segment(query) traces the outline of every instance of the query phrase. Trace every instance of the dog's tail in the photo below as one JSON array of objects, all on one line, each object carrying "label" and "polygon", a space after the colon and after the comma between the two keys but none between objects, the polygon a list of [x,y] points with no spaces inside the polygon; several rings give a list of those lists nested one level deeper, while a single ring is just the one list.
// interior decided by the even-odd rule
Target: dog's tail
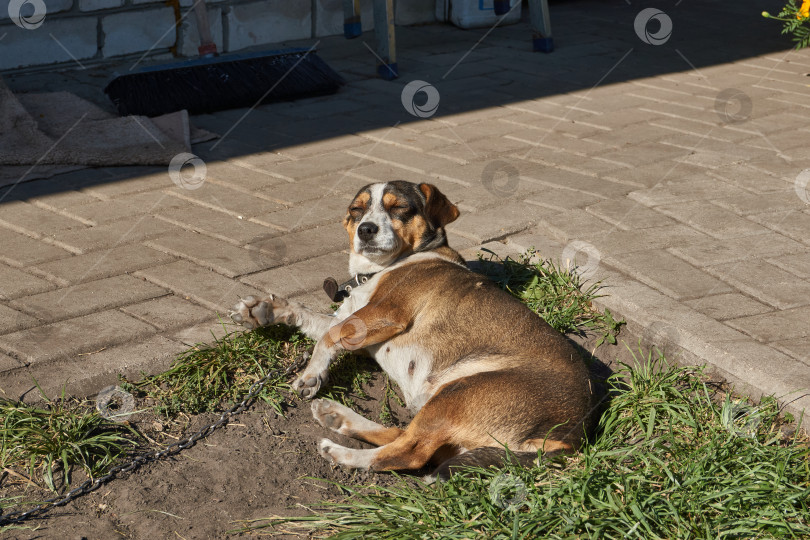
[{"label": "dog's tail", "polygon": [[431,481],[439,480],[444,481],[449,479],[451,475],[461,472],[470,467],[479,467],[483,468],[492,467],[499,468],[509,464],[516,464],[526,467],[536,466],[540,460],[564,453],[562,450],[542,453],[534,452],[513,452],[503,447],[479,447],[469,451],[455,456],[443,462],[426,480]]}]

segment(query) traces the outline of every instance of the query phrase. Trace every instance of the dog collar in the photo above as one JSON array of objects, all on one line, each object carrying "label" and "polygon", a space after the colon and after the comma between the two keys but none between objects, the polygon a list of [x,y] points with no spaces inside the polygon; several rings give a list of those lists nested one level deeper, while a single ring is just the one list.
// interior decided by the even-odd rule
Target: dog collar
[{"label": "dog collar", "polygon": [[324,290],[331,300],[337,302],[349,297],[353,288],[360,286],[366,283],[376,273],[368,273],[366,274],[358,274],[347,281],[340,284],[338,284],[335,278],[329,277],[324,280],[323,287]]}]

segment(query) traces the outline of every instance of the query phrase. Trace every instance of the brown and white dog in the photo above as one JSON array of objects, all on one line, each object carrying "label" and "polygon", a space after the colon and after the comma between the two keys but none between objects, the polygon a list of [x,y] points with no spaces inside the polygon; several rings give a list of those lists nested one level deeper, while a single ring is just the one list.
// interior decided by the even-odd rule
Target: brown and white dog
[{"label": "brown and white dog", "polygon": [[466,267],[461,256],[448,246],[444,227],[458,217],[460,211],[433,185],[396,181],[368,185],[358,192],[344,221],[351,242],[350,269],[356,285],[334,315],[321,314],[274,295],[261,300],[250,296],[235,306],[230,316],[249,328],[281,323],[296,326],[317,342],[308,366],[292,386],[306,398],[313,398],[327,379],[329,365],[342,350],[365,350],[402,389],[407,406],[416,415],[405,430],[379,425],[335,401],[319,399],[312,402],[312,414],[323,427],[376,446],[372,449],[350,449],[323,438],[319,453],[329,460],[347,467],[376,470],[419,469],[429,462],[445,464],[438,471],[445,477],[451,464],[484,464],[502,459],[504,446],[516,453],[571,451],[580,444],[588,428],[592,401],[587,369],[571,343],[516,299]]}]

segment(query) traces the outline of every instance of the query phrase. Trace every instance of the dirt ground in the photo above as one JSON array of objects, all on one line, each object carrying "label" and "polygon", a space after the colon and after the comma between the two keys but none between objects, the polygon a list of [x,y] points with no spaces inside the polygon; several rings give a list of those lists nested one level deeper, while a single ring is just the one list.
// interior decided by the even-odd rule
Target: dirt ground
[{"label": "dirt ground", "polygon": [[[280,417],[264,403],[256,404],[232,419],[227,427],[219,430],[173,458],[148,464],[101,487],[93,493],[81,497],[62,508],[53,509],[41,518],[28,521],[23,525],[34,528],[2,533],[3,539],[82,540],[126,538],[139,539],[205,539],[236,538],[249,535],[228,532],[242,527],[244,520],[281,516],[308,515],[308,507],[326,500],[339,500],[344,493],[328,481],[354,486],[372,484],[389,485],[397,481],[391,474],[348,471],[333,467],[317,453],[317,442],[325,436],[347,446],[359,448],[361,443],[333,433],[322,427],[313,419],[308,403],[295,398]],[[366,388],[369,399],[355,399],[358,411],[370,418],[378,419],[384,388],[384,377],[378,373]],[[7,476],[0,488],[5,496],[23,495],[29,501],[53,496],[45,490],[27,489]],[[188,435],[219,417],[215,414],[204,414],[192,418],[185,431]],[[140,430],[148,432],[156,417],[143,413],[129,419]],[[396,425],[404,426],[411,418],[394,400],[389,400]],[[598,363],[594,371],[602,376],[609,372],[609,367]],[[284,537],[292,537],[283,526],[273,532]],[[588,350],[594,342],[576,339]],[[85,480],[77,475],[73,479],[74,486]]]}]

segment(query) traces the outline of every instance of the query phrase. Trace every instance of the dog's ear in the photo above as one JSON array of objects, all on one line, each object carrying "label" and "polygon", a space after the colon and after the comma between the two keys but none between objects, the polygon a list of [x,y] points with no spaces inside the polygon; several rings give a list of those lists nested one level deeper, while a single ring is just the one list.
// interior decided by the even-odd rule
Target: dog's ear
[{"label": "dog's ear", "polygon": [[457,219],[460,213],[457,207],[449,201],[445,195],[440,192],[438,188],[431,184],[423,183],[418,186],[421,191],[426,197],[425,212],[430,222],[434,227],[439,228],[443,227]]}]

